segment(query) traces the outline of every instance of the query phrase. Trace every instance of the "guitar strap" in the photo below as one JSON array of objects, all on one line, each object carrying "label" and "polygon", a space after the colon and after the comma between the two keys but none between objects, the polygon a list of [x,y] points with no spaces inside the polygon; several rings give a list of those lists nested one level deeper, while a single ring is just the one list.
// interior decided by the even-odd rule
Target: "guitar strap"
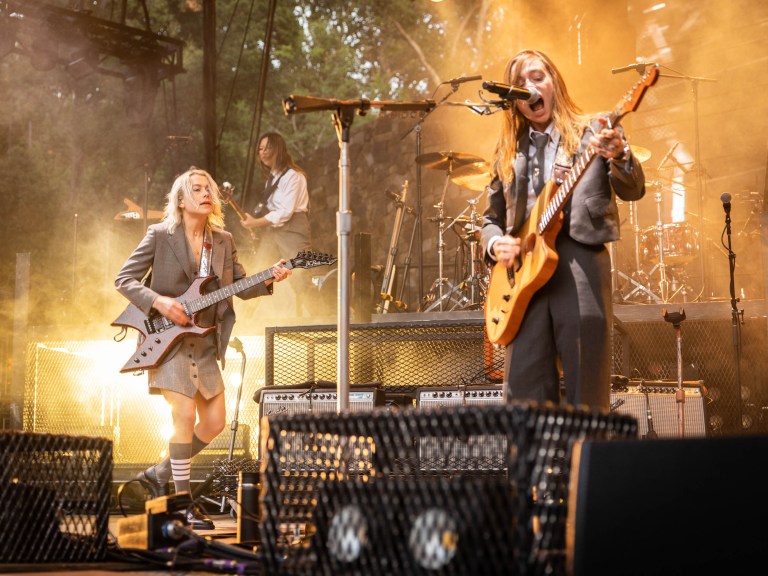
[{"label": "guitar strap", "polygon": [[212,241],[210,228],[206,227],[203,243],[203,248],[201,256],[199,275],[201,277],[209,275],[210,264],[212,261]]},{"label": "guitar strap", "polygon": [[263,193],[261,202],[259,204],[260,206],[265,207],[269,198],[276,189],[279,183],[282,178],[287,172],[289,168],[287,166],[278,176],[274,181],[271,180],[272,176],[270,173],[270,179],[267,180]]}]

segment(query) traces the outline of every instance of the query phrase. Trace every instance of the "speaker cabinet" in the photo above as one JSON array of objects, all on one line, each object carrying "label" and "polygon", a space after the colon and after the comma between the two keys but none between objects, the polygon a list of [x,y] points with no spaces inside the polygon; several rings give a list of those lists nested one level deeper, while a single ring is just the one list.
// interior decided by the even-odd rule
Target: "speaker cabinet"
[{"label": "speaker cabinet", "polygon": [[[646,438],[651,428],[658,438],[671,438],[680,437],[678,426],[678,407],[676,397],[677,385],[670,382],[645,382],[641,385],[631,385],[612,390],[610,397],[610,410],[635,417],[638,422],[638,431],[641,438]],[[705,411],[706,396],[700,381],[684,383],[683,421],[684,427],[684,437],[706,437],[707,422]]]},{"label": "speaker cabinet", "polygon": [[624,576],[644,576],[652,574],[698,575],[703,574],[744,574],[765,563],[765,543],[768,536],[762,521],[768,514],[768,501],[758,493],[765,480],[765,468],[761,463],[768,452],[768,437],[665,439],[649,442],[626,440],[576,442],[573,449],[566,531],[566,563],[569,576],[620,574]]}]

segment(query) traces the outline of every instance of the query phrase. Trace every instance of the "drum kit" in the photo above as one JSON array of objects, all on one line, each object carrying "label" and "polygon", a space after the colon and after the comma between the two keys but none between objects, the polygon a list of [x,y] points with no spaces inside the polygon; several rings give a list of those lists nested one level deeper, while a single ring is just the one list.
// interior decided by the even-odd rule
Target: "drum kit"
[{"label": "drum kit", "polygon": [[[685,221],[665,223],[663,219],[663,192],[668,191],[673,194],[679,193],[657,179],[646,184],[650,188],[654,190],[654,199],[656,206],[656,224],[644,228],[640,226],[636,202],[629,201],[629,218],[633,240],[633,270],[627,274],[619,270],[617,261],[615,243],[611,244],[612,268],[614,300],[618,302],[653,303],[667,303],[673,301],[690,301],[692,293],[685,267],[700,255],[699,231],[690,223]],[[632,152],[636,159],[642,163],[648,160],[652,154],[647,149],[637,146],[632,146]]]},{"label": "drum kit", "polygon": [[[477,205],[491,179],[491,168],[483,158],[465,153],[449,151],[423,154],[416,158],[416,162],[426,168],[445,171],[446,177],[441,199],[434,207],[436,211],[435,217],[429,220],[437,224],[438,276],[423,300],[420,308],[421,312],[481,309],[484,303],[489,279],[483,260],[480,242],[481,215],[477,209]],[[462,280],[455,285],[445,275],[446,231],[452,231],[457,234],[460,242],[460,248],[468,248],[468,261],[461,272]],[[467,200],[467,206],[455,217],[445,216],[445,198],[450,182],[472,192],[481,192],[478,196]]]},{"label": "drum kit", "polygon": [[[482,217],[478,204],[491,180],[492,167],[481,157],[454,151],[425,153],[416,158],[416,162],[426,168],[443,171],[447,176],[440,201],[434,207],[437,213],[429,220],[437,224],[438,276],[423,299],[419,312],[483,309],[489,282],[489,271],[484,262],[480,240]],[[673,188],[663,184],[657,179],[646,184],[652,190],[656,207],[656,223],[642,228],[638,218],[637,201],[628,202],[632,244],[632,270],[626,273],[619,268],[615,243],[610,244],[614,300],[618,302],[641,303],[665,303],[673,301],[690,301],[693,291],[688,282],[687,268],[700,254],[699,231],[689,222],[664,222],[662,205],[664,192],[677,193]],[[469,252],[457,277],[463,278],[456,284],[446,277],[445,263],[446,236],[447,232],[454,232],[459,238],[459,247]],[[445,214],[445,197],[450,183],[479,195],[466,200],[467,206],[455,218]],[[649,149],[632,145],[631,149],[636,160],[644,164],[651,156]]]}]

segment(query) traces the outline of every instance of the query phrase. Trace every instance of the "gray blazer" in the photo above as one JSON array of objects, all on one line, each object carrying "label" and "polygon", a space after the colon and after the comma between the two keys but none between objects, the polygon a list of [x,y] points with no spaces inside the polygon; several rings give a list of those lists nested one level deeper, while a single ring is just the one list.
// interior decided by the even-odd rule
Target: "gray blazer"
[{"label": "gray blazer", "polygon": [[[572,197],[563,208],[564,222],[560,234],[567,234],[576,241],[589,245],[598,245],[617,240],[620,236],[618,207],[613,193],[623,200],[632,201],[642,198],[645,193],[645,180],[640,162],[631,156],[626,162],[614,162],[598,156],[591,163],[574,189]],[[515,178],[512,182],[502,183],[498,176],[494,178],[489,187],[488,206],[484,213],[481,239],[487,261],[489,258],[487,252],[488,243],[492,237],[507,234],[514,235],[524,222],[525,203],[528,193],[528,163],[529,135],[526,129],[518,142],[518,150],[514,163]],[[579,154],[588,146],[591,130],[587,130],[582,138]]]},{"label": "gray blazer", "polygon": [[[149,316],[153,301],[159,296],[180,297],[197,277],[196,266],[181,226],[177,227],[173,234],[169,233],[167,223],[150,225],[145,236],[118,273],[115,282],[116,289],[132,303]],[[218,288],[230,285],[247,275],[239,260],[232,234],[225,231],[214,231],[211,273],[217,277],[207,288]],[[223,365],[227,346],[235,321],[235,313],[231,296],[216,304],[214,316],[216,327],[217,356]],[[272,293],[272,286],[260,284],[239,293],[238,298],[247,299]],[[148,287],[142,281],[151,269],[151,280]],[[172,357],[178,346],[167,357]]]}]

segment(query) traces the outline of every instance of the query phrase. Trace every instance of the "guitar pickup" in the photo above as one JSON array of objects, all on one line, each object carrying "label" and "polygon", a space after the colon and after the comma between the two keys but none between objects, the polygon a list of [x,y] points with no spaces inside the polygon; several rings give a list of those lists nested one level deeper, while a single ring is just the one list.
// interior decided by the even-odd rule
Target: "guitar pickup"
[{"label": "guitar pickup", "polygon": [[147,335],[156,333],[156,331],[157,331],[152,318],[148,318],[144,320],[145,332],[146,330]]}]

